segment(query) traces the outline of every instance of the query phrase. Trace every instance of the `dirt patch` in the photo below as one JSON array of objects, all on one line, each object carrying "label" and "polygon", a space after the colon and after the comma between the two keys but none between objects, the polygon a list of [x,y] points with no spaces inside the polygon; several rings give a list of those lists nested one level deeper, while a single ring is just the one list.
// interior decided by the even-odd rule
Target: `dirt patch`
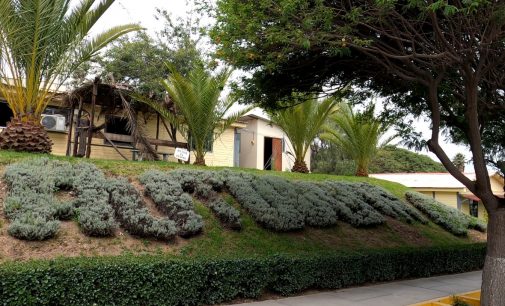
[{"label": "dirt patch", "polygon": [[409,244],[417,246],[428,246],[432,243],[428,238],[422,235],[418,230],[418,229],[412,226],[398,220],[394,219],[390,217],[386,217],[387,221],[387,225],[389,228],[406,242]]},{"label": "dirt patch", "polygon": [[484,233],[471,229],[468,230],[468,235],[469,239],[473,242],[486,242],[487,240],[487,233],[488,232]]},{"label": "dirt patch", "polygon": [[159,211],[156,206],[156,205],[150,197],[145,195],[145,186],[140,183],[137,179],[133,179],[129,181],[135,189],[139,192],[143,199],[144,204],[145,206],[153,216],[158,218],[162,218],[167,217]]}]

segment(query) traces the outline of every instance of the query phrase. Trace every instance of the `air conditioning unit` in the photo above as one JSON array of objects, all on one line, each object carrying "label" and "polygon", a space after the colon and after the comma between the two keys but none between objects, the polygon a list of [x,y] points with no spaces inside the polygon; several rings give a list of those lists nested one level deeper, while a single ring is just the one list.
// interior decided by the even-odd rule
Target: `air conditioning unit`
[{"label": "air conditioning unit", "polygon": [[66,117],[63,115],[55,115],[43,114],[41,117],[41,123],[45,128],[46,129],[52,131],[57,131],[62,132],[66,131]]}]

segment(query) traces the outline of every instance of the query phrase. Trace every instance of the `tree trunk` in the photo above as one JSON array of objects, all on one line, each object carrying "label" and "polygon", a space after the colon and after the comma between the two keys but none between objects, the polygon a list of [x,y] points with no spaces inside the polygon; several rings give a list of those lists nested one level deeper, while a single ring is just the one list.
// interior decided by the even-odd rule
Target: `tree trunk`
[{"label": "tree trunk", "polygon": [[309,170],[304,160],[295,160],[295,162],[292,168],[292,172],[305,173],[309,173]]},{"label": "tree trunk", "polygon": [[367,177],[369,176],[368,171],[368,169],[366,167],[358,166],[356,172],[356,176],[361,177]]},{"label": "tree trunk", "polygon": [[483,274],[481,301],[481,306],[501,306],[505,305],[505,211],[502,207],[495,211],[489,213],[487,252]]},{"label": "tree trunk", "polygon": [[52,149],[52,142],[48,135],[48,134],[44,127],[36,120],[28,120],[12,119],[7,125],[5,129],[0,134],[0,149],[26,152],[45,153],[50,153]]},{"label": "tree trunk", "polygon": [[206,166],[205,159],[204,157],[197,155],[195,158],[195,160],[194,165],[205,166]]}]

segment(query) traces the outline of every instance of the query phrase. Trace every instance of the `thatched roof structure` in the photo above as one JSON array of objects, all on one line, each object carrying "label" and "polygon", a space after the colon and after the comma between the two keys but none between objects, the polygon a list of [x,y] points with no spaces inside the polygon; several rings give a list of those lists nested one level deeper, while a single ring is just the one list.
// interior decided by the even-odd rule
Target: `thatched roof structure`
[{"label": "thatched roof structure", "polygon": [[[132,90],[127,86],[123,84],[111,84],[101,83],[97,77],[94,82],[87,83],[74,90],[66,95],[63,100],[63,104],[67,107],[73,109],[88,109],[93,113],[97,110],[93,108],[93,102],[94,88],[96,88],[95,105],[100,107],[100,112],[98,116],[111,114],[115,115],[119,115],[128,120],[128,125],[133,141],[133,146],[142,152],[147,159],[152,159],[157,160],[158,156],[154,148],[152,147],[144,133],[144,120],[139,119],[139,114],[154,113],[149,107],[141,103],[136,102],[131,96]],[[94,130],[101,130],[105,126],[95,126],[93,121],[92,126]]]}]

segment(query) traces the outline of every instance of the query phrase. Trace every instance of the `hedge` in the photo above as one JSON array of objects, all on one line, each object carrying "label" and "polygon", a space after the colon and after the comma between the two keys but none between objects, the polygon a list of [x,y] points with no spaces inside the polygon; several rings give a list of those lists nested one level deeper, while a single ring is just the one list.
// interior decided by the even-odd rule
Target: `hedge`
[{"label": "hedge", "polygon": [[455,246],[374,250],[352,253],[339,253],[292,257],[286,255],[261,258],[231,259],[211,259],[207,258],[179,259],[162,256],[131,256],[60,259],[19,263],[6,263],[0,266],[0,304],[6,305],[191,305],[220,303],[239,298],[256,298],[267,290],[287,295],[311,288],[333,289],[373,282],[432,276],[437,274],[465,272],[482,268],[485,255],[485,244]]}]

